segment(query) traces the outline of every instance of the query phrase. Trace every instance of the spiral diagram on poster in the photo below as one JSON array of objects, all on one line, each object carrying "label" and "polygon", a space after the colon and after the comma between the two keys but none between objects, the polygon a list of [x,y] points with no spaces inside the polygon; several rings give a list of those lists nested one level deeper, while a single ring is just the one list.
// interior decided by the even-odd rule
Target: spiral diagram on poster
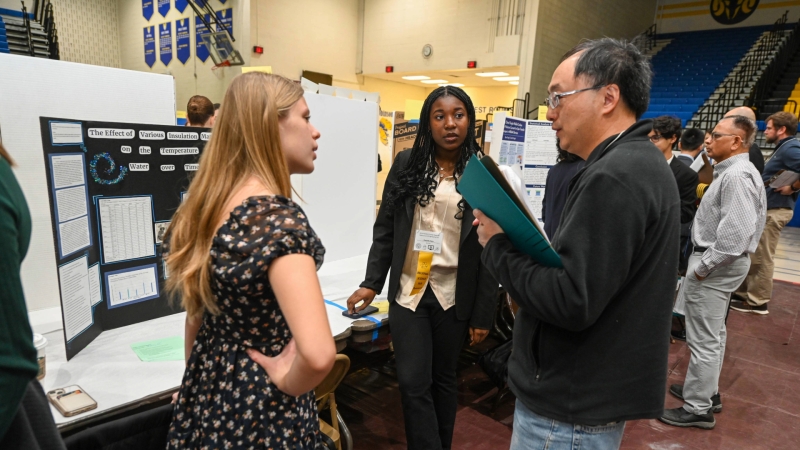
[{"label": "spiral diagram on poster", "polygon": [[108,152],[104,152],[95,155],[89,165],[90,167],[90,175],[96,183],[104,185],[112,185],[121,182],[125,177],[128,172],[128,168],[124,166],[119,166],[119,172],[115,177],[110,179],[102,178],[99,175],[97,166],[100,161],[104,161],[108,167],[103,171],[108,175],[113,175],[116,168],[116,163]]}]

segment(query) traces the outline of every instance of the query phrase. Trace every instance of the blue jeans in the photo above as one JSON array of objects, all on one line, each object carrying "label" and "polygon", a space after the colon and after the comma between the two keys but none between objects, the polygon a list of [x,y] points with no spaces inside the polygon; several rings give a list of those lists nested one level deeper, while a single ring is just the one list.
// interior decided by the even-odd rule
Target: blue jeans
[{"label": "blue jeans", "polygon": [[625,426],[625,422],[596,426],[589,426],[565,423],[544,417],[535,413],[526,407],[521,401],[517,400],[514,417],[512,438],[510,450],[537,450],[541,449],[556,450],[577,450],[582,449],[599,450],[618,449],[621,443]]}]

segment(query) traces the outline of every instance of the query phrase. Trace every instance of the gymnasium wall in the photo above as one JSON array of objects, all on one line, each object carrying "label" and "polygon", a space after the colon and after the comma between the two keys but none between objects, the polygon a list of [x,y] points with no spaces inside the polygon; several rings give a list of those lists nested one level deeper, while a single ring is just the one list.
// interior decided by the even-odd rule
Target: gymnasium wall
[{"label": "gymnasium wall", "polygon": [[594,39],[606,36],[610,37],[631,39],[652,25],[656,10],[656,0],[572,0],[567,2],[559,0],[540,0],[536,28],[532,68],[530,82],[530,93],[533,105],[539,104],[545,96],[553,72],[558,65],[563,54],[584,39]]},{"label": "gymnasium wall", "polygon": [[657,27],[659,33],[667,33],[736,27],[744,27],[773,24],[785,11],[789,11],[788,22],[796,22],[800,17],[800,0],[744,0],[741,6],[737,7],[736,2],[730,2],[735,5],[726,8],[726,2],[718,0],[710,1],[658,0]]}]

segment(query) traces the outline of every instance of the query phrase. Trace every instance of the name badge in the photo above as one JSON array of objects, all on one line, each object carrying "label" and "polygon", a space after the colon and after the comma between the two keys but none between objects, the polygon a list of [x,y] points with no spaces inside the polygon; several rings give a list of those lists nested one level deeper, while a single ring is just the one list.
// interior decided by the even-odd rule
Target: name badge
[{"label": "name badge", "polygon": [[429,231],[419,230],[416,233],[414,244],[414,250],[428,252],[436,254],[440,254],[442,249],[443,237],[443,232],[438,233]]}]

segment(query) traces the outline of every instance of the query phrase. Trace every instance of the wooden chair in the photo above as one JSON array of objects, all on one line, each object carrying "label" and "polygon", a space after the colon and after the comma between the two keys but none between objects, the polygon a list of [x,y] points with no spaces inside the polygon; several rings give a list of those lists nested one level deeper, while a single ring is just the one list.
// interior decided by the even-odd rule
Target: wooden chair
[{"label": "wooden chair", "polygon": [[333,423],[329,424],[320,417],[320,431],[329,437],[335,442],[337,450],[343,450],[342,438],[344,438],[347,450],[352,449],[352,438],[338,411],[334,392],[346,375],[350,366],[350,359],[345,355],[337,354],[333,367],[327,376],[315,389],[318,411],[320,413],[326,409],[330,411],[331,420]]}]

